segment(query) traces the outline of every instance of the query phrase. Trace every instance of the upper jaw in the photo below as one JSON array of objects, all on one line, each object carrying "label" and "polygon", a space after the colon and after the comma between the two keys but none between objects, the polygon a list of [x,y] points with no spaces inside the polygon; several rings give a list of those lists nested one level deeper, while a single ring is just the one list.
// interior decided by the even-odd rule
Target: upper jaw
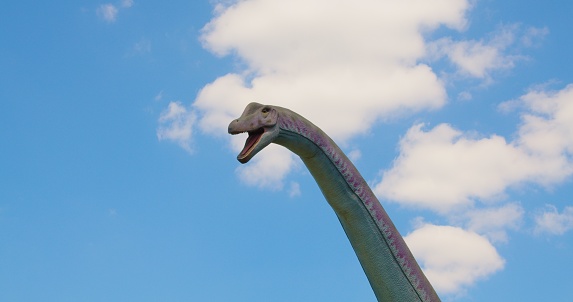
[{"label": "upper jaw", "polygon": [[245,130],[238,128],[233,128],[232,123],[229,127],[229,134],[234,135],[247,132],[249,135],[245,142],[245,144],[243,148],[237,156],[237,160],[242,163],[247,163],[251,159],[260,151],[270,144],[275,139],[278,134],[278,130],[279,130],[277,126],[267,127],[260,127],[256,129],[252,130]]},{"label": "upper jaw", "polygon": [[265,128],[263,127],[253,131],[248,131],[248,137],[245,142],[245,145],[242,150],[237,156],[238,161],[242,163],[246,163],[261,149],[265,146],[260,147],[259,145],[265,136]]},{"label": "upper jaw", "polygon": [[242,129],[241,128],[238,122],[239,122],[239,120],[235,120],[231,122],[228,127],[228,133],[232,135],[233,135],[244,133],[249,131]]}]

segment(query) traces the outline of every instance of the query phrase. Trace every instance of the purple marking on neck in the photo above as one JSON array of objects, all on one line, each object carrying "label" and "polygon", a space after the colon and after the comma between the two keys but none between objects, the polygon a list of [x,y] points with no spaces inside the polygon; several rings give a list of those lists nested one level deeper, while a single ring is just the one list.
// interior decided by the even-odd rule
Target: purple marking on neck
[{"label": "purple marking on neck", "polygon": [[392,253],[398,262],[410,282],[414,287],[423,301],[431,301],[433,300],[429,293],[434,292],[429,282],[423,282],[425,278],[409,249],[385,210],[380,203],[357,169],[346,157],[335,143],[321,130],[303,118],[294,118],[298,115],[284,114],[279,114],[278,120],[278,124],[280,128],[296,133],[308,139],[316,144],[327,156],[345,179],[350,187],[363,203],[365,207],[374,219],[387,243]]}]

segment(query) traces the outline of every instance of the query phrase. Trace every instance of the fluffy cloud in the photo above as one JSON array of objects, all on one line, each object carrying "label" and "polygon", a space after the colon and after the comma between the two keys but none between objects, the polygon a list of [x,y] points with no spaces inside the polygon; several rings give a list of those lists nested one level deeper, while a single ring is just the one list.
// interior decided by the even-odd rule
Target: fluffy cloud
[{"label": "fluffy cloud", "polygon": [[424,207],[443,212],[470,205],[476,199],[485,200],[500,197],[509,186],[524,182],[531,182],[546,186],[552,185],[560,182],[573,173],[573,162],[570,157],[573,153],[573,84],[558,92],[533,91],[521,97],[517,102],[525,108],[516,140],[509,142],[497,135],[481,138],[472,133],[464,133],[446,124],[439,125],[428,131],[423,131],[423,125],[414,125],[400,142],[400,154],[390,170],[384,172],[382,181],[375,186],[375,191],[379,196],[408,205]]},{"label": "fluffy cloud", "polygon": [[[206,48],[220,55],[235,53],[246,65],[245,73],[226,75],[216,80],[200,93],[195,104],[207,117],[201,124],[210,129],[220,129],[224,125],[213,116],[228,112],[227,107],[243,107],[249,101],[286,105],[308,117],[336,138],[344,140],[354,134],[368,130],[375,120],[400,112],[440,108],[447,99],[443,85],[428,65],[416,63],[425,54],[425,43],[422,33],[442,25],[459,28],[465,25],[464,14],[469,5],[465,0],[448,0],[429,2],[412,0],[403,2],[363,0],[358,1],[305,1],[251,0],[238,2],[228,7],[219,7],[219,13],[203,30],[202,40]],[[239,114],[240,110],[234,110],[234,115]]]},{"label": "fluffy cloud", "polygon": [[160,141],[163,140],[173,141],[189,152],[192,151],[190,144],[192,136],[193,128],[196,118],[195,113],[184,106],[179,102],[170,102],[167,109],[162,112],[159,119],[159,126],[157,130],[157,136]]},{"label": "fluffy cloud", "polygon": [[[255,101],[288,107],[307,117],[341,143],[353,135],[367,131],[375,121],[406,113],[440,108],[446,103],[446,94],[443,84],[429,66],[418,62],[426,53],[423,34],[440,26],[461,29],[466,24],[465,14],[469,7],[467,0],[443,0],[430,2],[417,0],[401,1],[347,0],[334,2],[322,0],[295,0],[286,2],[278,0],[249,0],[235,2],[231,5],[217,4],[215,17],[203,28],[201,39],[205,48],[218,55],[234,54],[244,67],[240,72],[225,74],[204,87],[197,96],[194,106],[201,115],[199,125],[202,130],[211,134],[225,135],[228,122],[239,115],[247,103]],[[271,154],[272,150],[265,150],[258,155],[261,161],[270,162],[265,156],[273,157],[275,161],[293,162],[287,153]],[[252,167],[240,170],[254,175],[254,169],[265,169],[255,163]],[[278,175],[286,175],[291,167],[283,167]],[[280,186],[281,179],[270,182]]]},{"label": "fluffy cloud", "polygon": [[536,234],[543,234],[543,233],[555,235],[561,235],[570,230],[573,229],[573,207],[569,206],[564,208],[563,212],[559,213],[556,207],[551,205],[547,205],[545,211],[538,213],[535,217],[535,221],[536,225],[534,230]]},{"label": "fluffy cloud", "polygon": [[441,226],[426,224],[407,235],[405,239],[412,252],[421,265],[424,272],[437,291],[442,294],[450,294],[458,292],[480,280],[485,278],[503,268],[505,262],[487,239],[473,232],[450,226]]},{"label": "fluffy cloud", "polygon": [[[527,109],[522,116],[524,122],[519,131],[518,143],[531,152],[547,158],[559,158],[564,167],[551,166],[558,172],[556,176],[558,179],[573,172],[573,169],[570,156],[573,155],[573,83],[558,91],[547,91],[540,89],[534,90],[523,96],[519,100]],[[569,155],[569,161],[567,161],[567,155]]]},{"label": "fluffy cloud", "polygon": [[508,241],[506,229],[518,230],[522,223],[523,217],[525,211],[522,206],[516,203],[511,203],[498,207],[471,210],[453,219],[454,223],[460,223],[460,219],[463,220],[468,230],[484,235],[492,242],[506,242]]},{"label": "fluffy cloud", "polygon": [[[469,0],[406,1],[354,0],[329,1],[325,0],[244,0],[240,1],[222,1],[216,6],[214,18],[203,28],[201,40],[205,48],[219,56],[231,55],[238,61],[237,70],[221,76],[202,88],[190,110],[175,102],[161,116],[157,137],[174,141],[188,149],[194,122],[206,134],[228,137],[231,146],[237,153],[243,147],[245,136],[227,136],[227,124],[240,115],[247,103],[254,101],[288,107],[302,114],[342,143],[357,134],[367,132],[375,122],[444,106],[447,98],[444,83],[424,60],[448,58],[461,73],[475,78],[488,79],[495,70],[511,68],[519,57],[506,54],[508,47],[518,39],[512,26],[502,29],[490,39],[456,41],[446,37],[433,42],[424,39],[441,26],[463,31],[467,24],[466,15],[471,6]],[[481,136],[462,132],[445,123],[426,131],[421,123],[411,128],[400,143],[400,155],[375,189],[378,195],[405,204],[428,208],[447,213],[457,208],[472,209],[461,213],[465,221],[452,221],[465,228],[423,225],[405,238],[439,292],[454,293],[503,268],[504,262],[490,242],[507,240],[504,229],[518,227],[524,211],[518,204],[476,210],[471,206],[475,199],[495,199],[502,195],[507,186],[525,181],[547,184],[558,182],[568,174],[566,157],[542,149],[537,134],[566,128],[564,119],[557,120],[557,112],[540,113],[535,99],[552,99],[552,95],[542,93],[517,100],[531,117],[524,116],[518,139],[509,142],[499,135]],[[237,169],[238,178],[250,185],[274,189],[284,188],[283,179],[296,164],[294,156],[284,148],[271,145],[248,164]],[[521,43],[533,45],[544,31],[532,31]],[[288,189],[293,197],[301,193],[299,184],[292,183]],[[473,97],[467,92],[458,95],[463,101]],[[350,155],[356,159],[361,156],[358,149]],[[504,218],[489,225],[486,221]]]},{"label": "fluffy cloud", "polygon": [[103,4],[98,7],[96,11],[97,15],[107,22],[112,23],[116,21],[117,19],[118,14],[120,11],[120,9],[127,9],[133,6],[134,3],[133,0],[122,0],[119,5],[119,7],[116,5],[108,3],[107,4]]},{"label": "fluffy cloud", "polygon": [[504,54],[504,50],[513,43],[515,27],[507,27],[500,31],[494,37],[488,41],[480,40],[455,41],[448,37],[440,39],[430,44],[429,53],[431,57],[438,57],[446,56],[451,62],[457,66],[458,70],[462,73],[473,77],[482,78],[488,77],[491,71],[498,69],[510,68],[514,66],[514,62],[517,57]]},{"label": "fluffy cloud", "polygon": [[268,152],[265,153],[265,156],[255,156],[248,165],[242,165],[237,168],[238,176],[241,181],[249,185],[264,188],[275,189],[279,190],[283,188],[283,180],[285,176],[291,169],[294,163],[294,157],[290,151],[280,146],[272,144],[268,146]]},{"label": "fluffy cloud", "polygon": [[446,124],[442,124],[427,132],[422,129],[423,125],[419,124],[411,128],[400,143],[400,155],[394,162],[393,168],[388,171],[384,172],[382,182],[375,186],[374,190],[379,196],[405,204],[419,206],[444,212],[469,203],[471,197],[488,198],[500,193],[505,187],[508,181],[512,181],[521,174],[518,170],[531,170],[527,166],[519,169],[519,164],[528,163],[519,150],[508,144],[502,137],[496,136],[476,140]]},{"label": "fluffy cloud", "polygon": [[495,71],[513,68],[518,60],[523,60],[525,56],[507,53],[509,48],[530,47],[537,45],[539,42],[549,31],[545,28],[538,28],[532,27],[525,29],[521,26],[516,24],[501,27],[488,39],[455,41],[450,37],[441,38],[433,42],[428,45],[428,58],[435,60],[445,57],[456,67],[459,73],[466,76],[488,80],[491,80],[491,73]]},{"label": "fluffy cloud", "polygon": [[514,58],[510,57],[506,57],[502,55],[502,50],[499,46],[486,44],[482,41],[468,41],[454,42],[449,39],[439,40],[440,48],[446,49],[446,54],[451,61],[458,67],[461,72],[477,78],[485,78],[491,70],[503,68],[509,68],[514,66]]}]

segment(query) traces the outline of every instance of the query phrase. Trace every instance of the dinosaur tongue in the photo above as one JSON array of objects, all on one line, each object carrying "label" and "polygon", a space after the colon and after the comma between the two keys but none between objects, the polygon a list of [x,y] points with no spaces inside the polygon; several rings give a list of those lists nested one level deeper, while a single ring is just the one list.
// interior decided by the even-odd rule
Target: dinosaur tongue
[{"label": "dinosaur tongue", "polygon": [[240,158],[244,158],[249,155],[259,141],[263,134],[265,129],[261,128],[260,129],[253,131],[248,132],[248,137],[245,143],[245,145],[243,149],[239,155]]}]

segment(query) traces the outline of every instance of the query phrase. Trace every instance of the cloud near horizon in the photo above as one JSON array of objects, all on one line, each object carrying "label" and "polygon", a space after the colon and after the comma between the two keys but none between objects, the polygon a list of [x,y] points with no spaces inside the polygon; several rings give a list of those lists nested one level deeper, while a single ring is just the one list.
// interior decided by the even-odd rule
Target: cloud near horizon
[{"label": "cloud near horizon", "polygon": [[505,138],[494,134],[487,137],[476,137],[475,133],[464,133],[447,124],[441,124],[429,130],[424,130],[424,124],[414,125],[400,141],[400,154],[393,164],[392,168],[383,172],[382,180],[375,186],[374,190],[378,196],[405,205],[430,209],[441,213],[445,213],[465,207],[470,207],[477,201],[491,200],[502,196],[508,188],[525,182],[547,187],[560,183],[573,174],[573,84],[558,91],[533,90],[512,103],[524,108],[521,116],[522,122],[513,141],[508,142]]},{"label": "cloud near horizon", "polygon": [[447,295],[460,292],[477,281],[504,268],[505,261],[497,252],[494,246],[484,237],[476,233],[457,227],[426,224],[404,237],[405,240],[423,269],[428,279],[439,293]]},{"label": "cloud near horizon", "polygon": [[[504,195],[509,188],[526,183],[548,188],[560,184],[573,175],[573,83],[559,90],[534,89],[517,99],[501,104],[499,108],[505,111],[520,108],[521,122],[511,142],[496,134],[482,137],[473,132],[463,132],[443,123],[426,131],[423,124],[414,125],[402,139],[399,146],[400,155],[396,158],[391,168],[382,172],[382,179],[374,188],[375,193],[382,198],[410,207],[430,209],[445,216],[452,224],[464,227],[456,229],[441,228],[450,234],[445,237],[458,245],[463,243],[489,253],[490,257],[481,259],[486,263],[474,262],[472,257],[461,257],[460,261],[449,263],[434,259],[443,253],[424,241],[425,236],[412,236],[420,233],[433,237],[438,231],[434,228],[422,227],[413,232],[408,240],[416,257],[420,258],[428,278],[444,293],[452,293],[462,291],[469,285],[503,268],[503,260],[496,253],[490,242],[507,242],[507,229],[518,230],[522,224],[525,211],[519,203],[505,203]],[[562,235],[573,228],[573,207],[565,207],[561,213],[553,206],[547,206],[545,210],[538,212],[534,218],[534,234]],[[418,246],[425,246],[425,250]]]}]

